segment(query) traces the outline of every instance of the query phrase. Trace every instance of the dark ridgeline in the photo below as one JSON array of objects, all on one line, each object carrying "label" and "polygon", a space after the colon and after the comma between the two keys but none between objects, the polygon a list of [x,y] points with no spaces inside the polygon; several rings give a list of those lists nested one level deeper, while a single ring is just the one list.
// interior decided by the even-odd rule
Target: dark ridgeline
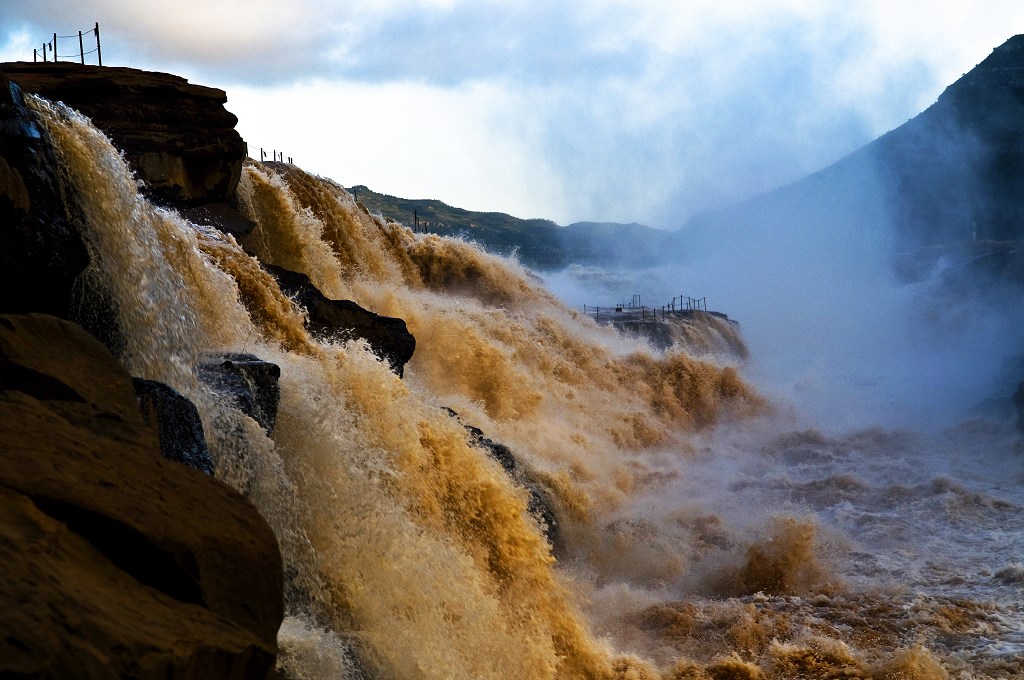
[{"label": "dark ridgeline", "polygon": [[401,198],[375,192],[362,184],[348,188],[354,197],[370,211],[421,232],[463,238],[477,243],[490,252],[505,256],[514,254],[526,266],[540,270],[557,270],[572,264],[614,264],[634,267],[666,262],[666,251],[662,246],[670,237],[669,232],[634,223],[579,222],[563,227],[548,219],[523,219],[499,212],[478,212],[450,206],[438,200]]},{"label": "dark ridgeline", "polygon": [[693,237],[735,238],[757,229],[781,235],[790,230],[825,228],[863,231],[880,222],[892,225],[897,249],[905,254],[900,260],[901,273],[909,279],[924,273],[942,253],[992,274],[1024,282],[1024,258],[1018,245],[1024,234],[1024,91],[1024,35],[1018,35],[994,50],[985,60],[946,89],[935,104],[911,120],[824,169],[798,181],[723,210],[694,216],[678,233],[677,246]]}]

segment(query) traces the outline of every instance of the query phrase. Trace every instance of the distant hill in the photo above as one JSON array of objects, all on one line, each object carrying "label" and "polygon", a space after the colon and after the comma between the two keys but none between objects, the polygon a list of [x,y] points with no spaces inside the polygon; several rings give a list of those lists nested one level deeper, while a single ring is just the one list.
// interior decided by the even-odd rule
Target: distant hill
[{"label": "distant hill", "polygon": [[721,211],[694,216],[677,234],[677,244],[700,237],[710,244],[725,238],[742,239],[758,231],[812,233],[816,230],[867,231],[880,222],[893,226],[896,250],[943,253],[945,248],[972,257],[980,250],[988,253],[992,248],[964,248],[964,241],[1008,244],[1001,252],[1019,252],[1019,243],[1024,236],[1024,35],[1015,36],[993,51],[984,61],[947,88],[933,105],[913,119],[821,171],[796,182]]},{"label": "distant hill", "polygon": [[490,252],[505,255],[515,254],[527,266],[544,270],[558,269],[574,263],[587,264],[621,264],[633,266],[661,261],[664,243],[671,238],[670,233],[635,223],[629,224],[584,222],[561,226],[547,219],[521,219],[499,212],[476,212],[450,206],[438,200],[401,198],[374,192],[362,184],[347,189],[371,211],[412,228],[417,223],[420,229],[438,234],[456,236],[477,242]]}]

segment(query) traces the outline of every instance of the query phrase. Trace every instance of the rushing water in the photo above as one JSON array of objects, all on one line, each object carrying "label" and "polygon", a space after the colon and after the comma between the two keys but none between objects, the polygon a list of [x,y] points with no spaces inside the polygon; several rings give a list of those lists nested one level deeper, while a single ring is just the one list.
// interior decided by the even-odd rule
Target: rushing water
[{"label": "rushing water", "polygon": [[[85,285],[112,300],[124,340],[121,360],[134,375],[166,381],[199,405],[220,478],[247,494],[276,530],[285,557],[289,614],[279,636],[282,665],[293,678],[716,678],[1007,678],[1024,676],[1024,503],[1019,442],[1005,425],[977,419],[936,434],[871,429],[835,436],[794,426],[743,382],[736,368],[690,357],[702,348],[682,346],[660,354],[567,308],[523,268],[457,240],[418,234],[370,215],[335,183],[280,164],[247,164],[238,191],[242,209],[258,226],[242,243],[147,203],[121,157],[89,122],[58,105],[32,100],[64,167],[67,189],[79,199],[92,260]],[[360,341],[331,343],[314,340],[303,329],[303,317],[254,258],[307,274],[324,293],[406,321],[418,342],[402,381]],[[282,406],[271,438],[251,420],[224,405],[195,378],[200,356],[224,351],[248,351],[281,365]],[[545,490],[560,521],[557,551],[549,545],[522,489],[485,452],[470,445],[464,428],[444,407],[512,449],[531,480]]]}]

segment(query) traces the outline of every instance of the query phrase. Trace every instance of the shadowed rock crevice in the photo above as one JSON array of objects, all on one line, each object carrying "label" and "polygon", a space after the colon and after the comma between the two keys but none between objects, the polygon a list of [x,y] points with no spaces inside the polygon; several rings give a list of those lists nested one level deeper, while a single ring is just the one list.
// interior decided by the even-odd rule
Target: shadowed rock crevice
[{"label": "shadowed rock crevice", "polygon": [[34,503],[43,513],[67,526],[69,530],[83,538],[121,570],[131,576],[140,583],[182,602],[205,606],[198,581],[198,567],[192,554],[188,552],[181,554],[180,560],[162,550],[138,530],[80,506],[57,499],[30,495]]}]

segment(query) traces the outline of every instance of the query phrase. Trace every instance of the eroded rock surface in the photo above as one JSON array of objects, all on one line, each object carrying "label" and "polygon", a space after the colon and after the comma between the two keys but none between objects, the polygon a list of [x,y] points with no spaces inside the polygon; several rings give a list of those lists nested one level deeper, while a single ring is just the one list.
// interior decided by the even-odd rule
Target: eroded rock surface
[{"label": "eroded rock surface", "polygon": [[351,301],[329,299],[318,290],[306,275],[271,265],[263,265],[276,278],[282,291],[297,301],[308,313],[308,330],[315,336],[335,339],[364,338],[376,354],[387,361],[399,376],[403,375],[405,365],[413,356],[415,349],[415,337],[409,332],[404,319],[383,316],[370,311]]},{"label": "eroded rock surface", "polygon": [[160,457],[154,432],[141,419],[131,378],[100,343],[75,325],[48,315],[0,315],[0,438],[4,443],[0,473],[0,557],[5,573],[0,583],[0,676],[68,678],[265,678],[272,672],[276,651],[276,634],[283,617],[281,557],[272,531],[249,503],[223,483]]},{"label": "eroded rock surface", "polygon": [[247,151],[245,143],[235,129],[237,118],[225,109],[226,93],[222,90],[192,84],[180,76],[118,67],[100,67],[63,62],[51,63],[14,62],[0,64],[0,74],[16,82],[24,90],[67,105],[83,113],[121,149],[153,198],[159,203],[185,208],[221,203],[233,196]]}]

